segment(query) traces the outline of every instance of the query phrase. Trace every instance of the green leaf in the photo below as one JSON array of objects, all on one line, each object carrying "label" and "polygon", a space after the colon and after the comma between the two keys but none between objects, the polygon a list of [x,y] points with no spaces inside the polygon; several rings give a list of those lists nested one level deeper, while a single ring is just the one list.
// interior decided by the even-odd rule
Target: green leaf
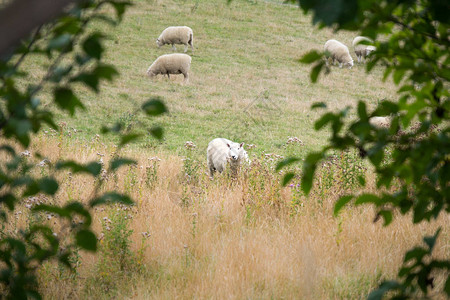
[{"label": "green leaf", "polygon": [[123,146],[137,139],[143,135],[141,134],[127,134],[122,136],[120,141],[119,146]]},{"label": "green leaf", "polygon": [[3,204],[5,204],[8,208],[9,210],[13,210],[15,206],[15,202],[17,201],[16,197],[12,194],[11,193],[8,193],[0,195],[0,205]]},{"label": "green leaf", "polygon": [[59,50],[63,49],[68,46],[71,42],[72,35],[67,33],[65,34],[59,35],[54,38],[49,42],[48,46],[48,50],[61,49]]},{"label": "green leaf", "polygon": [[355,202],[355,205],[358,205],[370,203],[377,205],[377,206],[380,205],[381,200],[378,196],[371,194],[363,194],[359,196]]},{"label": "green leaf", "polygon": [[427,245],[429,248],[430,252],[432,251],[436,242],[438,236],[441,231],[441,227],[440,229],[439,227],[434,236],[428,236],[424,237],[424,241]]},{"label": "green leaf", "polygon": [[120,158],[113,160],[110,164],[110,166],[111,170],[115,170],[119,168],[120,166],[125,165],[130,165],[138,163],[134,160],[125,158]]},{"label": "green leaf", "polygon": [[53,213],[62,217],[70,217],[70,212],[66,210],[66,209],[51,205],[43,204],[42,204],[35,206],[32,210],[36,212],[40,212],[41,211]]},{"label": "green leaf", "polygon": [[447,276],[447,281],[446,279],[444,290],[448,297],[450,297],[450,276]]},{"label": "green leaf", "polygon": [[315,130],[319,130],[325,126],[329,123],[333,122],[336,118],[336,116],[332,113],[326,113],[326,114],[322,116],[319,120],[315,122],[315,127],[314,125]]},{"label": "green leaf", "polygon": [[318,102],[314,103],[311,107],[311,109],[323,108],[327,108],[327,105],[323,102]]},{"label": "green leaf", "polygon": [[54,195],[57,191],[59,186],[58,185],[57,181],[51,178],[44,178],[39,181],[39,186],[40,190],[49,195]]},{"label": "green leaf", "polygon": [[160,140],[162,139],[163,135],[163,128],[162,128],[158,126],[156,127],[154,127],[150,129],[150,134],[154,137]]},{"label": "green leaf", "polygon": [[120,20],[118,21],[122,20],[123,15],[125,12],[127,6],[131,6],[132,4],[131,2],[125,1],[106,1],[111,4],[112,4],[116,12],[117,18]]},{"label": "green leaf", "polygon": [[396,281],[384,281],[378,288],[370,293],[367,299],[370,300],[382,300],[384,295],[390,291],[399,289],[402,286]]},{"label": "green leaf", "polygon": [[157,116],[167,112],[167,109],[165,105],[160,99],[161,98],[155,98],[151,100],[146,102],[142,105],[142,108],[147,115],[152,116]]},{"label": "green leaf", "polygon": [[73,116],[77,107],[78,107],[82,109],[86,108],[83,105],[75,95],[70,88],[61,87],[54,89],[54,98],[55,102],[59,108],[60,108],[67,111]]},{"label": "green leaf", "polygon": [[279,171],[283,168],[299,161],[300,161],[300,158],[296,157],[290,157],[288,158],[283,160],[278,163],[276,167],[275,171]]},{"label": "green leaf", "polygon": [[99,79],[97,75],[85,72],[83,72],[78,75],[70,79],[72,80],[69,81],[74,82],[81,82],[88,86],[90,88],[95,92],[98,92]]},{"label": "green leaf", "polygon": [[299,61],[299,62],[307,64],[309,64],[317,60],[321,59],[323,55],[317,51],[315,50],[313,50],[304,55],[302,57]]},{"label": "green leaf", "polygon": [[323,153],[321,152],[313,152],[308,154],[304,162],[303,168],[303,172],[301,184],[301,187],[303,191],[306,195],[308,195],[312,187],[313,183],[314,174],[317,167],[317,163],[323,158]]},{"label": "green leaf", "polygon": [[108,192],[99,197],[94,199],[90,202],[90,206],[93,207],[103,204],[117,203],[121,203],[127,205],[132,205],[133,203],[129,196],[121,194],[114,192]]},{"label": "green leaf", "polygon": [[87,173],[93,175],[94,177],[99,175],[102,167],[100,163],[95,162],[91,162],[85,165],[79,164],[73,161],[62,161],[64,162],[59,162],[55,165],[58,170],[63,169],[70,169],[72,173],[76,174],[77,173]]},{"label": "green leaf", "polygon": [[410,261],[410,260],[414,260],[417,262],[418,262],[422,261],[423,257],[430,253],[426,249],[418,247],[416,247],[411,250],[408,251],[405,255],[404,259],[404,263],[406,263]]},{"label": "green leaf", "polygon": [[351,201],[354,197],[353,195],[347,195],[339,198],[339,199],[336,203],[334,209],[334,215],[337,216],[342,208]]},{"label": "green leaf", "polygon": [[101,56],[103,52],[104,51],[100,41],[103,37],[103,35],[98,33],[95,33],[91,35],[83,42],[82,47],[85,52],[90,56],[98,60],[100,60]]},{"label": "green leaf", "polygon": [[392,221],[393,217],[392,216],[392,212],[388,210],[381,210],[377,213],[384,218],[384,222],[383,226],[385,226],[389,225]]},{"label": "green leaf", "polygon": [[311,82],[313,83],[317,82],[318,77],[322,69],[325,64],[325,62],[323,61],[318,62],[320,63],[315,64],[315,65],[312,69],[310,75]]},{"label": "green leaf", "polygon": [[94,74],[100,79],[105,79],[111,82],[115,76],[118,76],[119,74],[116,69],[112,66],[110,65],[100,64],[94,69],[93,74]]},{"label": "green leaf", "polygon": [[405,70],[403,69],[395,69],[393,75],[393,79],[395,84],[398,85],[402,79],[405,73]]},{"label": "green leaf", "polygon": [[290,173],[285,174],[282,181],[282,185],[285,186],[294,178],[295,174],[290,172]]},{"label": "green leaf", "polygon": [[76,244],[82,248],[89,251],[95,252],[97,249],[97,240],[95,234],[88,230],[83,229],[77,232],[75,237],[76,239]]}]

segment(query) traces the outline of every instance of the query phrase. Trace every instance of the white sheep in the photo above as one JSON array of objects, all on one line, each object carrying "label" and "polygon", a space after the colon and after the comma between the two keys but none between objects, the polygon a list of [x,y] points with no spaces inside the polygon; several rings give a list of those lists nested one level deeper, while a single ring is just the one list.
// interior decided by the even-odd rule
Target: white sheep
[{"label": "white sheep", "polygon": [[380,129],[385,128],[387,129],[390,128],[391,124],[391,117],[386,117],[374,116],[376,117],[372,117],[369,119],[369,123],[376,128]]},{"label": "white sheep", "polygon": [[326,57],[326,63],[328,66],[328,58],[331,57],[334,65],[336,60],[339,62],[339,66],[341,69],[343,65],[348,66],[349,70],[353,65],[353,60],[351,56],[347,46],[336,40],[332,39],[327,41],[324,46],[324,50]]},{"label": "white sheep", "polygon": [[370,39],[366,37],[360,36],[356,36],[358,37],[355,37],[352,43],[354,50],[355,53],[358,59],[358,63],[363,62],[365,58],[369,56],[371,52],[376,50],[376,47],[369,45],[365,44],[361,44],[361,42],[373,43],[374,42]]},{"label": "white sheep", "polygon": [[169,74],[184,74],[184,81],[188,83],[189,77],[189,73],[191,62],[191,57],[186,54],[174,53],[176,54],[168,54],[158,57],[148,69],[147,74],[150,78],[155,76],[159,74],[167,75],[170,80]]},{"label": "white sheep", "polygon": [[210,173],[211,177],[213,177],[215,171],[222,173],[225,169],[228,162],[230,165],[231,175],[236,176],[239,166],[244,162],[250,163],[246,152],[243,147],[244,143],[236,143],[224,138],[217,138],[208,143],[207,154],[207,163]]},{"label": "white sheep", "polygon": [[185,48],[184,52],[187,52],[188,45],[192,46],[191,47],[193,53],[194,49],[193,42],[193,32],[191,28],[186,26],[171,26],[164,30],[156,41],[158,48],[166,44],[171,44],[173,51],[177,51],[176,50],[175,44],[184,44]]}]

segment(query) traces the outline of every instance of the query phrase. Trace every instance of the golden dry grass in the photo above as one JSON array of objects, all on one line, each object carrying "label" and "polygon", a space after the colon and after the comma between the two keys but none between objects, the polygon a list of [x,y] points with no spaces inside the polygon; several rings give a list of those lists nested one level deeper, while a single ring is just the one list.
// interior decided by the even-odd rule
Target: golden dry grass
[{"label": "golden dry grass", "polygon": [[[52,299],[93,297],[97,298],[162,299],[172,298],[255,299],[283,298],[310,299],[362,299],[380,279],[395,276],[406,250],[421,243],[422,235],[431,235],[440,225],[443,229],[435,253],[435,257],[449,257],[450,230],[448,214],[429,224],[412,225],[410,216],[398,216],[390,226],[384,228],[380,221],[373,224],[374,212],[371,207],[348,207],[337,219],[332,216],[333,205],[342,190],[333,186],[322,200],[315,190],[309,198],[301,196],[302,205],[293,210],[292,203],[295,191],[289,187],[281,189],[278,182],[260,174],[265,172],[264,167],[253,171],[253,178],[242,175],[233,185],[226,176],[220,176],[211,181],[205,174],[206,168],[204,162],[197,173],[198,181],[187,184],[183,172],[183,164],[180,157],[156,153],[162,159],[159,163],[157,178],[153,186],[146,185],[146,167],[150,165],[148,158],[154,157],[155,153],[140,150],[129,150],[124,154],[137,160],[137,167],[125,167],[109,178],[103,189],[127,192],[136,200],[136,207],[125,213],[133,217],[128,226],[133,231],[131,249],[141,254],[135,263],[142,268],[124,275],[120,273],[100,275],[117,280],[113,289],[108,291],[98,286],[98,264],[102,254],[81,253],[79,273],[73,280],[64,280],[56,265],[46,265],[40,273],[44,296]],[[43,136],[29,149],[33,155],[38,151],[53,162],[63,153],[63,157],[83,162],[98,160],[101,153],[106,166],[114,148],[94,141],[83,144],[70,144],[65,136],[60,146],[56,138]],[[60,192],[47,202],[63,204],[70,198],[86,202],[90,197],[95,182],[89,177],[75,176],[69,181],[67,171],[55,174],[62,183]],[[257,184],[266,184],[265,193],[275,190],[279,191],[271,201],[261,202],[265,195],[251,194],[251,180],[259,180]],[[109,216],[117,207],[93,210],[95,231],[100,235],[102,218]],[[26,225],[30,219],[27,208],[21,207],[22,214],[14,220],[16,228]],[[53,220],[45,221],[53,226],[63,241],[65,233],[59,230],[59,223]],[[366,191],[377,192],[372,186],[373,176],[368,171],[369,185]],[[443,286],[443,278],[438,276],[435,284]],[[35,172],[52,172],[47,166]],[[141,232],[149,232],[151,237],[143,239]],[[33,157],[29,161],[37,160]]]}]

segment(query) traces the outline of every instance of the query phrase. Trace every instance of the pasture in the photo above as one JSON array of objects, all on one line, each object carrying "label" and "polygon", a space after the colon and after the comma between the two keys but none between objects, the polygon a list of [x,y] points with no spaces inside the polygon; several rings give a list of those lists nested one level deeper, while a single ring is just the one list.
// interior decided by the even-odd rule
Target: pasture
[{"label": "pasture", "polygon": [[[314,131],[314,123],[324,110],[311,110],[311,104],[320,101],[326,103],[329,110],[337,111],[364,99],[369,107],[384,99],[396,99],[396,88],[390,81],[382,82],[382,69],[376,67],[372,73],[366,75],[364,66],[356,63],[352,69],[331,67],[331,72],[312,85],[309,78],[310,67],[297,62],[302,55],[313,48],[321,50],[325,41],[333,37],[346,44],[356,60],[350,44],[356,33],[319,30],[311,25],[311,18],[292,5],[283,5],[281,1],[264,1],[186,0],[136,0],[119,27],[109,32],[105,24],[95,24],[108,32],[107,61],[115,65],[121,76],[103,86],[97,95],[78,85],[86,109],[72,118],[55,110],[61,131],[46,130],[36,136],[29,150],[32,156],[24,158],[37,163],[42,159],[32,155],[38,152],[51,161],[61,158],[84,162],[101,159],[106,165],[115,154],[115,140],[107,135],[96,135],[102,126],[122,122],[128,130],[143,133],[144,137],[122,151],[123,155],[137,160],[137,165],[121,168],[117,174],[105,174],[103,191],[114,190],[130,194],[137,204],[132,207],[114,206],[93,210],[95,228],[100,241],[100,249],[95,256],[81,251],[71,258],[77,272],[70,272],[55,264],[46,264],[39,271],[41,290],[47,299],[108,299],[112,298],[141,299],[362,299],[383,279],[394,278],[402,261],[404,252],[420,243],[423,235],[431,235],[441,225],[441,237],[435,251],[436,257],[450,257],[450,221],[447,214],[428,224],[411,225],[411,216],[397,215],[391,226],[383,227],[381,220],[374,222],[375,214],[371,206],[348,207],[337,217],[333,217],[334,201],[346,192],[377,192],[375,176],[367,164],[351,152],[337,153],[319,169],[313,192],[307,198],[298,187],[298,177],[290,186],[282,187],[274,167],[279,158],[295,155],[303,158],[309,151],[320,149],[327,141],[328,131]],[[57,196],[29,199],[8,225],[10,232],[37,222],[49,222],[63,240],[69,229],[50,215],[31,214],[28,208],[36,202],[65,203],[73,199],[85,201],[91,196],[95,183],[87,177],[54,170],[49,165],[36,168],[34,172],[54,175],[63,183]],[[155,41],[163,29],[171,25],[185,25],[193,28],[195,52],[187,51],[192,57],[189,85],[183,84],[183,75],[150,79],[145,74],[148,67],[159,55],[173,52],[168,45],[158,48]],[[241,172],[236,181],[224,174],[211,180],[207,175],[206,150],[209,141],[218,136],[238,142],[244,142],[252,164]],[[152,120],[137,111],[151,97],[162,97],[170,112]],[[47,62],[43,59],[27,62],[28,80],[40,80]],[[164,139],[159,141],[149,136],[148,130],[153,124],[164,127]],[[365,175],[368,185],[361,191],[357,182],[358,175]],[[435,285],[444,285],[443,274],[436,274]],[[43,102],[51,100],[43,91]],[[181,52],[185,46],[177,45],[177,50]],[[194,147],[185,144],[192,140]]]}]

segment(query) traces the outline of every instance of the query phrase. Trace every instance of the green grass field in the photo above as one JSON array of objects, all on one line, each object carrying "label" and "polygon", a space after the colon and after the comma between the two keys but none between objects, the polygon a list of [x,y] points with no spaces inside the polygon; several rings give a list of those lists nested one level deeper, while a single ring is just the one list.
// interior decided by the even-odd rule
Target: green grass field
[{"label": "green grass field", "polygon": [[[365,99],[371,105],[382,99],[395,97],[395,88],[391,83],[381,83],[381,71],[376,69],[370,74],[366,74],[363,65],[357,65],[351,70],[332,67],[332,72],[314,85],[309,80],[310,66],[297,62],[302,55],[313,48],[321,50],[326,39],[335,38],[350,46],[355,33],[340,32],[336,34],[328,30],[319,30],[313,27],[309,16],[305,16],[296,6],[266,1],[234,1],[228,5],[226,1],[213,1],[134,1],[135,5],[129,10],[122,24],[115,29],[96,24],[109,33],[110,39],[106,46],[107,61],[115,65],[121,75],[112,84],[104,84],[100,94],[94,94],[81,87],[83,100],[87,109],[77,114],[75,118],[59,114],[58,119],[83,132],[78,136],[83,139],[89,139],[98,132],[102,125],[121,121],[132,130],[144,133],[154,124],[162,125],[165,131],[164,142],[159,142],[147,136],[134,146],[153,149],[159,152],[179,153],[185,141],[191,140],[200,148],[205,150],[209,141],[217,137],[223,137],[248,144],[255,144],[257,153],[264,151],[284,155],[284,146],[289,136],[297,137],[305,143],[304,152],[318,148],[326,142],[327,131],[315,132],[312,125],[322,112],[309,110],[312,104],[319,101],[325,102],[331,110],[341,109],[348,105],[353,106],[357,100]],[[163,29],[171,25],[186,25],[193,28],[195,53],[188,52],[192,57],[190,84],[182,85],[182,75],[174,76],[169,80],[160,75],[151,81],[145,74],[148,67],[159,55],[173,52],[169,45],[158,48],[155,41]],[[169,114],[157,119],[149,119],[141,113],[134,114],[143,102],[154,96],[162,97],[169,109]],[[29,66],[32,78],[36,80],[43,74],[34,69],[39,62]],[[182,51],[185,46],[179,45],[177,50]]]}]

